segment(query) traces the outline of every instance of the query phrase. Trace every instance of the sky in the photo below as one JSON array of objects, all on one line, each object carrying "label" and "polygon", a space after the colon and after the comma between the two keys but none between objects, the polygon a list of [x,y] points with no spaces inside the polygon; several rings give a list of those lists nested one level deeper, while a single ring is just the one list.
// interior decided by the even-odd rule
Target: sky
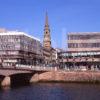
[{"label": "sky", "polygon": [[44,28],[45,21],[45,17],[46,11],[48,12],[49,22],[51,32],[52,46],[56,48],[61,48],[66,49],[67,45],[67,33],[70,32],[100,32],[100,0],[0,0],[0,28],[5,28],[8,30],[16,30],[25,32],[36,37],[40,38],[41,42],[43,40]]}]

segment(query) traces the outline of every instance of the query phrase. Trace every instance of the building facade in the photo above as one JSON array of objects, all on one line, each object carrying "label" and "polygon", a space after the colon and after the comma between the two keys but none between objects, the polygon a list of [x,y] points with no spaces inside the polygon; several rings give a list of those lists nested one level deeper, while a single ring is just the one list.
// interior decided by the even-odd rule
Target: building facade
[{"label": "building facade", "polygon": [[68,36],[68,50],[65,52],[60,52],[59,55],[59,61],[61,65],[61,68],[73,69],[82,70],[96,70],[100,69],[100,33],[98,32],[84,32],[86,33],[80,32],[82,33],[69,33]]},{"label": "building facade", "polygon": [[99,51],[100,49],[100,32],[82,32],[78,33],[68,33],[68,51]]},{"label": "building facade", "polygon": [[4,31],[0,32],[0,62],[6,65],[20,64],[25,65],[35,65],[39,63],[43,60],[43,56],[42,45],[40,42],[40,40],[27,34],[23,32],[12,31],[8,31],[4,32],[6,31],[2,32]]}]

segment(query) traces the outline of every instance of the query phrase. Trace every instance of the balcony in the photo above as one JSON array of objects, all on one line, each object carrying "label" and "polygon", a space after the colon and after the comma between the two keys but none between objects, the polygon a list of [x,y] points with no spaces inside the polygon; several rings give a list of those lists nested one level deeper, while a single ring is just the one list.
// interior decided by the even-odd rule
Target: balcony
[{"label": "balcony", "polygon": [[100,58],[89,58],[83,57],[85,58],[67,58],[63,59],[65,58],[61,59],[60,58],[60,62],[100,62]]}]

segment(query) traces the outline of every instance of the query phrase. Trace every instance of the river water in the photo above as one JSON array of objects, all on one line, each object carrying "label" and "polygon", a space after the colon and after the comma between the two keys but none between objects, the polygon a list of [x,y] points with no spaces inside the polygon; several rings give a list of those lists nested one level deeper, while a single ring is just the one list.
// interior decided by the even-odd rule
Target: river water
[{"label": "river water", "polygon": [[61,83],[35,83],[35,84],[28,86],[19,86],[7,89],[6,88],[4,89],[0,89],[0,100],[100,100],[100,84],[83,84]]}]

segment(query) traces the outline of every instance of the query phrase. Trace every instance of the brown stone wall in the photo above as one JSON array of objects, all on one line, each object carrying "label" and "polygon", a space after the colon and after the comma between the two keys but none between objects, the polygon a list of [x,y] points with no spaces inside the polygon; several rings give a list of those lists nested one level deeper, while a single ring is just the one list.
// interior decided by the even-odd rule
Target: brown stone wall
[{"label": "brown stone wall", "polygon": [[65,82],[100,82],[100,73],[98,72],[70,72],[60,71],[57,71],[53,72],[49,72],[43,73],[39,75],[39,81],[50,81]]},{"label": "brown stone wall", "polygon": [[4,87],[6,86],[10,86],[11,85],[11,81],[9,76],[6,76],[3,80],[0,85]]}]

